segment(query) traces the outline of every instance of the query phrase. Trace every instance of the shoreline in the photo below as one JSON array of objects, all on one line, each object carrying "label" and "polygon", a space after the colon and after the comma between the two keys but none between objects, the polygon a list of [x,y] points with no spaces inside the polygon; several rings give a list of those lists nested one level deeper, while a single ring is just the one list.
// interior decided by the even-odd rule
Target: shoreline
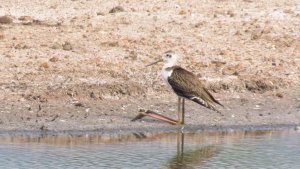
[{"label": "shoreline", "polygon": [[[169,117],[176,118],[176,99],[175,95],[170,94],[168,95],[161,95],[155,98],[154,97],[141,99],[133,98],[111,101],[103,101],[81,100],[75,104],[67,100],[49,101],[45,103],[41,103],[33,101],[21,102],[16,102],[9,104],[1,104],[0,110],[7,115],[0,118],[0,135],[74,135],[95,134],[106,135],[142,133],[156,133],[175,132],[183,126],[175,126],[146,117],[141,120],[133,122],[130,120],[138,114],[141,109],[151,109],[156,111]],[[187,101],[186,120],[183,131],[190,132],[229,131],[249,130],[250,131],[256,130],[299,129],[300,123],[300,111],[299,98],[300,94],[297,91],[292,93],[283,90],[284,97],[273,96],[276,91],[262,94],[252,93],[235,93],[237,92],[213,93],[226,107],[219,110],[223,111],[224,116],[220,115],[202,107],[190,101]]]},{"label": "shoreline", "polygon": [[100,129],[90,130],[63,130],[59,131],[43,130],[44,131],[38,130],[6,130],[8,131],[2,130],[0,132],[0,137],[11,136],[29,136],[33,137],[46,136],[80,136],[87,135],[110,136],[115,137],[113,136],[132,135],[137,135],[150,134],[176,133],[176,132],[180,131],[184,133],[198,133],[221,132],[234,132],[247,131],[251,132],[258,131],[270,131],[289,130],[300,131],[300,123],[296,124],[286,124],[264,125],[249,125],[241,126],[243,125],[229,126],[201,126],[203,125],[195,126],[185,126],[183,130],[181,126],[174,126],[158,128],[148,128],[132,129],[124,130],[120,131],[120,129],[113,129],[104,131]]}]

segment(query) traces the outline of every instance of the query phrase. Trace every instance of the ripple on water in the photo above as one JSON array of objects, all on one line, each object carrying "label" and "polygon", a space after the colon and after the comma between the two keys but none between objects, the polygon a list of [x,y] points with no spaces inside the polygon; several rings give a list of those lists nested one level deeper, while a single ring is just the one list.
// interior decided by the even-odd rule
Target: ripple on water
[{"label": "ripple on water", "polygon": [[75,144],[71,143],[57,144],[59,141],[53,139],[53,142],[49,142],[49,137],[46,142],[41,138],[18,141],[18,139],[12,139],[15,141],[2,141],[6,139],[0,139],[0,168],[150,168],[207,168],[211,169],[218,168],[300,168],[300,133],[290,132],[277,132],[267,131],[258,135],[254,133],[244,132],[218,133],[188,133],[183,135],[182,133],[166,134],[159,134],[144,139],[124,142],[103,142],[97,139],[90,140],[98,140],[90,143],[79,143]]}]

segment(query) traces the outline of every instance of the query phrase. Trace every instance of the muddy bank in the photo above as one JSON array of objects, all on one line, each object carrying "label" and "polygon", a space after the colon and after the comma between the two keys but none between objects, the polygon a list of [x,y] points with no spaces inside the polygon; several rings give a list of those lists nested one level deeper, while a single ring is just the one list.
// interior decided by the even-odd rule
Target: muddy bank
[{"label": "muddy bank", "polygon": [[[175,131],[183,126],[171,126],[168,124],[157,121],[147,117],[132,123],[131,119],[137,115],[141,109],[150,109],[176,119],[176,108],[177,98],[173,95],[159,95],[155,98],[136,98],[132,97],[126,99],[110,101],[76,100],[71,99],[67,100],[49,101],[45,102],[33,101],[11,102],[1,104],[1,114],[2,112],[0,127],[1,131],[13,131],[18,132],[27,131],[56,132],[61,133],[78,131],[97,132],[102,134],[117,133],[145,132],[170,131]],[[198,130],[202,131],[217,130],[236,130],[243,129],[248,130],[269,128],[267,129],[284,127],[285,126],[294,127],[300,124],[300,104],[299,92],[289,93],[282,92],[282,96],[278,97],[275,92],[262,94],[250,93],[237,94],[228,92],[229,93],[215,94],[218,99],[225,105],[225,108],[218,108],[223,112],[224,116],[205,109],[195,103],[187,101],[186,106],[186,123],[185,128],[188,130]]]}]

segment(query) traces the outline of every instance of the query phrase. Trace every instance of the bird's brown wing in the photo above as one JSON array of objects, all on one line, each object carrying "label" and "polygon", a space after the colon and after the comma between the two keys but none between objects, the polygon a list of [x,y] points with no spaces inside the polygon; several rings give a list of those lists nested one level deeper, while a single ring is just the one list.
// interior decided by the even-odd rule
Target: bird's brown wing
[{"label": "bird's brown wing", "polygon": [[214,106],[213,104],[217,104],[222,105],[215,99],[214,99],[212,95],[206,90],[204,86],[201,82],[195,75],[188,71],[180,67],[174,65],[172,74],[173,75],[168,78],[168,81],[175,93],[179,96],[184,97],[193,101],[205,107],[220,113]]}]

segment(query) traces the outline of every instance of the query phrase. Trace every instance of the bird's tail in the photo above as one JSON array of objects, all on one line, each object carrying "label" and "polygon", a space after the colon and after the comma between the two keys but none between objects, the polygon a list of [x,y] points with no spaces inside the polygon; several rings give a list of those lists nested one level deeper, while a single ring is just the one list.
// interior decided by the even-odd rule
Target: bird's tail
[{"label": "bird's tail", "polygon": [[205,107],[218,113],[222,115],[223,116],[222,112],[221,112],[218,110],[211,104],[198,97],[194,97],[189,99],[191,99],[191,100]]}]

